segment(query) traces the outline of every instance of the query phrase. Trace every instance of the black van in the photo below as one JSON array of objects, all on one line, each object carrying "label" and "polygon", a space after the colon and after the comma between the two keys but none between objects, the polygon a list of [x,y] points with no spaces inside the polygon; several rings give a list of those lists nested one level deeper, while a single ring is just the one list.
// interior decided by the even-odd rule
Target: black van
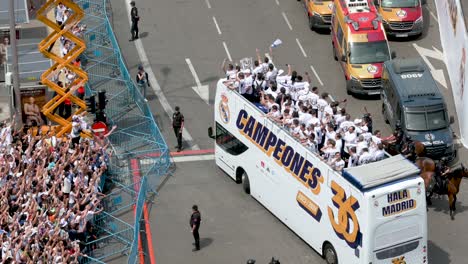
[{"label": "black van", "polygon": [[431,158],[436,159],[446,157],[453,161],[456,154],[453,143],[453,132],[450,126],[454,121],[453,116],[448,117],[447,108],[442,95],[439,90],[438,86],[426,64],[420,59],[397,59],[384,62],[384,67],[382,77],[382,90],[381,97],[383,102],[382,107],[382,112],[386,121],[394,130],[399,123],[405,135],[411,136],[413,140],[422,142],[426,148],[426,155]]}]

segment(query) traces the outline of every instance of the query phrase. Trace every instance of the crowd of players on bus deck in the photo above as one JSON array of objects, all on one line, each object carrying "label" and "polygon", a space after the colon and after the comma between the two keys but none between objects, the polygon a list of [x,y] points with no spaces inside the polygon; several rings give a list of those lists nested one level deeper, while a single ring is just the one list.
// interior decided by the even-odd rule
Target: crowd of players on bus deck
[{"label": "crowd of players on bus deck", "polygon": [[384,142],[395,142],[407,141],[408,144],[401,144],[400,150],[409,158],[415,155],[410,138],[406,139],[397,131],[391,136],[382,139],[381,130],[373,130],[371,115],[366,111],[361,118],[352,118],[346,110],[346,100],[337,103],[326,91],[320,91],[318,87],[311,85],[311,79],[307,71],[303,76],[293,69],[291,65],[287,64],[287,72],[277,68],[272,60],[272,48],[269,55],[262,60],[257,48],[257,58],[254,62],[252,67],[242,67],[231,63],[227,64],[225,59],[222,66],[226,79],[223,83],[230,89],[238,92],[265,113],[268,118],[288,131],[294,137],[334,169],[339,171],[346,167],[353,167],[381,160],[385,158]]}]

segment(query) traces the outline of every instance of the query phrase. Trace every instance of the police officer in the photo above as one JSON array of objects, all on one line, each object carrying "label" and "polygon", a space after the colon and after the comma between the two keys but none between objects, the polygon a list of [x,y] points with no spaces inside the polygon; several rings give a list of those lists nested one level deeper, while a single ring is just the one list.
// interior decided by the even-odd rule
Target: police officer
[{"label": "police officer", "polygon": [[196,251],[200,250],[200,242],[199,231],[201,220],[201,216],[199,210],[198,212],[198,207],[197,205],[193,205],[192,208],[192,214],[190,218],[190,223],[191,231],[193,235],[195,241],[194,246],[195,244],[195,248],[191,251]]},{"label": "police officer", "polygon": [[407,135],[406,138],[403,150],[402,149],[402,154],[408,159],[413,162],[415,162],[416,158],[415,147],[414,141],[413,143],[411,136]]},{"label": "police officer", "polygon": [[448,164],[448,160],[446,157],[442,157],[440,161],[437,163],[436,170],[436,181],[439,192],[442,192],[443,186],[445,186],[445,184],[447,180],[447,176],[451,171],[450,165],[449,167]]},{"label": "police officer", "polygon": [[138,11],[135,5],[135,1],[131,1],[130,4],[132,8],[131,9],[131,32],[132,36],[130,40],[130,41],[134,41],[134,40],[139,38],[138,33],[139,33],[138,24],[140,18],[138,14]]},{"label": "police officer", "polygon": [[175,111],[173,115],[173,123],[172,123],[175,135],[176,135],[177,141],[177,151],[180,152],[182,148],[182,134],[184,123],[184,117],[182,113],[180,113],[180,108],[181,107],[177,106],[175,107]]}]

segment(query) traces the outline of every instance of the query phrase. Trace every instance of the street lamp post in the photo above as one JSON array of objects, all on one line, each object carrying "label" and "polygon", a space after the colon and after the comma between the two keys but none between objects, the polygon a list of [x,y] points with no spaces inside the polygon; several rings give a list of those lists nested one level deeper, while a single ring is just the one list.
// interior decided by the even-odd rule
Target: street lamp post
[{"label": "street lamp post", "polygon": [[[10,17],[9,21],[10,31],[10,44],[12,55],[11,53],[12,61],[12,79],[13,89],[8,89],[14,92],[14,96],[13,100],[15,102],[13,106],[16,116],[18,122],[18,117],[20,122],[15,123],[19,125],[21,122],[21,108],[20,89],[18,61],[17,42],[16,36],[16,32],[15,23],[16,25],[15,16],[15,0],[10,0],[9,7],[9,11]],[[12,108],[10,108],[10,116],[13,113]]]}]

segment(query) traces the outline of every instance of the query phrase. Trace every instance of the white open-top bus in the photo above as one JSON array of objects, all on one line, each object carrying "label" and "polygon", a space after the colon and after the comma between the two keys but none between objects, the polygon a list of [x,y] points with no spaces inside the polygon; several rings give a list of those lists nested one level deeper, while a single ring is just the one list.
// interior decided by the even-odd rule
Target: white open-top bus
[{"label": "white open-top bus", "polygon": [[378,264],[382,263],[395,264],[412,264],[427,263],[427,218],[424,182],[418,175],[418,169],[410,162],[400,155],[387,158],[383,160],[337,172],[294,138],[284,129],[268,118],[263,112],[237,92],[227,88],[221,79],[217,85],[215,104],[215,129],[209,128],[210,137],[215,138],[215,163],[257,200],[314,249],[330,264]]}]

